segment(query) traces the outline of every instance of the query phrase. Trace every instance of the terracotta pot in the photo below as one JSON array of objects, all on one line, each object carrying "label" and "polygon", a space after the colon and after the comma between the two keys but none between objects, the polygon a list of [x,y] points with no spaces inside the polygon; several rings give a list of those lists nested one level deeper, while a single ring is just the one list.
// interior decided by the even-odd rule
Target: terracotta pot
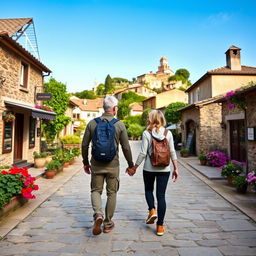
[{"label": "terracotta pot", "polygon": [[46,159],[46,164],[50,163],[52,160],[52,156],[47,156]]},{"label": "terracotta pot", "polygon": [[55,175],[57,170],[45,170],[45,174],[44,172],[46,179],[53,179]]},{"label": "terracotta pot", "polygon": [[63,165],[64,169],[65,168],[69,166],[69,162],[65,162]]},{"label": "terracotta pot", "polygon": [[21,195],[17,195],[19,196],[15,196],[11,198],[9,203],[5,204],[1,210],[0,208],[0,217],[3,217],[9,213],[9,212],[14,210],[22,206],[29,201],[27,200],[29,199],[27,199]]},{"label": "terracotta pot", "polygon": [[232,182],[232,181],[234,177],[235,176],[230,175],[226,177],[228,178],[227,179],[228,185],[233,186],[234,186]]},{"label": "terracotta pot", "polygon": [[208,160],[200,160],[200,164],[202,165],[206,165],[207,161]]},{"label": "terracotta pot", "polygon": [[246,183],[245,185],[241,187],[237,187],[236,189],[238,193],[245,194],[247,191],[247,187],[248,187]]},{"label": "terracotta pot", "polygon": [[69,161],[69,164],[72,165],[73,164],[75,160],[73,159]]},{"label": "terracotta pot", "polygon": [[46,158],[35,158],[34,161],[35,167],[38,168],[43,168],[45,166],[46,162]]},{"label": "terracotta pot", "polygon": [[189,155],[189,153],[181,153],[181,157],[188,157]]}]

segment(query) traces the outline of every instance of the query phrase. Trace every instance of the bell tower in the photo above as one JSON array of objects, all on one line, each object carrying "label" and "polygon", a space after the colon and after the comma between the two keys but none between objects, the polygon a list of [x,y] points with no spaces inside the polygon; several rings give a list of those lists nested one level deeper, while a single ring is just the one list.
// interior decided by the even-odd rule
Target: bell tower
[{"label": "bell tower", "polygon": [[166,57],[164,55],[160,60],[160,67],[159,65],[157,73],[160,74],[158,73],[170,74],[173,72],[171,71],[169,65],[168,67],[168,62]]}]

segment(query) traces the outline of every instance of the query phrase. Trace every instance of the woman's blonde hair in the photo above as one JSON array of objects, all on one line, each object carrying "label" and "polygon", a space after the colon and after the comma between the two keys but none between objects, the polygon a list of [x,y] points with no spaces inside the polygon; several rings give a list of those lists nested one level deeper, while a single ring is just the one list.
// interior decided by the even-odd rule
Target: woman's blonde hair
[{"label": "woman's blonde hair", "polygon": [[148,125],[147,130],[152,130],[154,127],[158,133],[160,127],[162,126],[164,127],[166,126],[166,122],[165,118],[163,114],[160,110],[153,110],[149,112],[148,117]]}]

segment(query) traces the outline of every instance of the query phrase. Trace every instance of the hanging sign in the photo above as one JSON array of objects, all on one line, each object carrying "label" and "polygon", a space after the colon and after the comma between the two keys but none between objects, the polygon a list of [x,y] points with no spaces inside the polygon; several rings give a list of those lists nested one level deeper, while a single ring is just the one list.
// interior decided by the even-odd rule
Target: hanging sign
[{"label": "hanging sign", "polygon": [[36,96],[36,100],[40,100],[45,101],[50,100],[52,98],[52,94],[48,93],[37,93]]}]

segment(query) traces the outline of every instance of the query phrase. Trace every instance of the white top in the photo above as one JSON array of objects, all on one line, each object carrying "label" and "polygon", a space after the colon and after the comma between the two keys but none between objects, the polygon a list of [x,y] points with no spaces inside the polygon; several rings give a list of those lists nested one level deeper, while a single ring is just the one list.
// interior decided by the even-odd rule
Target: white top
[{"label": "white top", "polygon": [[[150,156],[152,152],[152,138],[150,133],[146,130],[143,133],[142,137],[141,150],[137,159],[136,164],[140,165],[145,158],[145,160],[143,170],[149,171],[152,172],[170,172],[172,166],[171,162],[168,166],[164,167],[156,167],[152,166],[150,158]],[[173,136],[172,134],[169,130],[166,136],[166,137],[169,143],[170,148],[171,160],[175,160],[177,159],[176,152],[174,147]],[[165,136],[164,135],[165,128],[164,127],[160,127],[158,134],[155,129],[155,127],[152,131],[152,136],[157,139],[159,140],[163,140]]]}]

